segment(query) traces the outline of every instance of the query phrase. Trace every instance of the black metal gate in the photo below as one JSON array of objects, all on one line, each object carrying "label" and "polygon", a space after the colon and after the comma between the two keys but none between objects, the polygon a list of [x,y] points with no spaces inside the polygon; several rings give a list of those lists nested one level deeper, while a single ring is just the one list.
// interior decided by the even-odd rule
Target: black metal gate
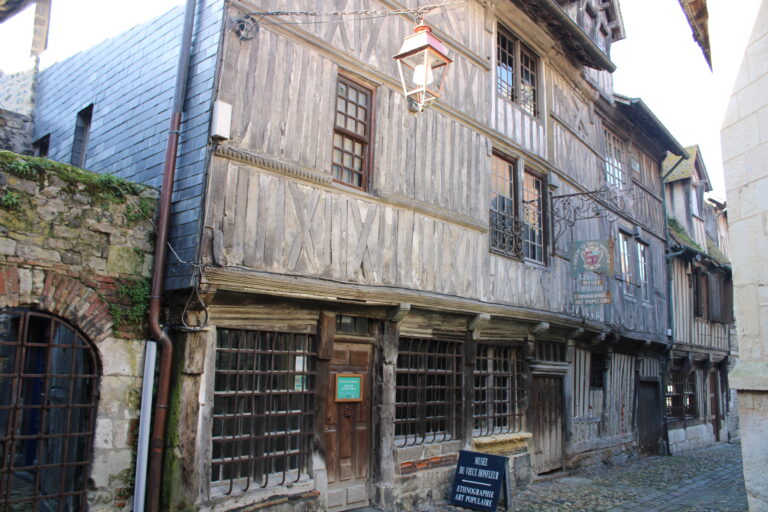
[{"label": "black metal gate", "polygon": [[36,312],[17,310],[2,310],[0,316],[0,511],[74,511],[86,509],[86,485],[91,459],[97,399],[98,363],[94,349],[81,334],[57,318]]},{"label": "black metal gate", "polygon": [[658,383],[640,381],[639,386],[637,422],[639,441],[639,449],[641,453],[649,455],[654,455],[658,454],[661,443],[662,433],[662,409],[660,399]]}]

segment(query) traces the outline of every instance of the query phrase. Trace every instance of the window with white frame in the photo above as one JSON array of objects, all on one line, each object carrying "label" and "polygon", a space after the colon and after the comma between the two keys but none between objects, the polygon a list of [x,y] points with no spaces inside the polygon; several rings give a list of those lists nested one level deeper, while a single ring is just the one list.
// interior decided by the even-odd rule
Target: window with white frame
[{"label": "window with white frame", "polygon": [[646,301],[650,300],[649,266],[648,257],[649,259],[649,246],[640,242],[637,245],[638,269],[638,279],[640,291],[640,298]]},{"label": "window with white frame", "polygon": [[605,169],[606,184],[622,189],[624,182],[624,155],[623,142],[613,133],[609,130],[605,128],[604,133],[605,149],[604,147]]},{"label": "window with white frame", "polygon": [[539,73],[538,68],[538,58],[534,52],[503,26],[499,24],[497,34],[497,93],[510,101],[519,105],[523,111],[533,116],[537,116],[539,111],[538,88]]},{"label": "window with white frame", "polygon": [[525,258],[540,263],[544,263],[544,180],[538,176],[530,172],[526,171],[524,174],[523,187],[523,204],[524,232],[523,249]]},{"label": "window with white frame", "polygon": [[627,295],[633,295],[633,289],[632,278],[633,274],[632,269],[631,246],[631,235],[620,231],[619,236],[619,245],[621,277],[623,291]]}]

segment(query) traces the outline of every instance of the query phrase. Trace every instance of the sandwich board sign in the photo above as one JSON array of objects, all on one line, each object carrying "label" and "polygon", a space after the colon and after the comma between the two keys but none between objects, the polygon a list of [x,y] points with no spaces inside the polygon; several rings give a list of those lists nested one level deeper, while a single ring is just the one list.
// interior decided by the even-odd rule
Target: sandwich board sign
[{"label": "sandwich board sign", "polygon": [[497,510],[500,498],[503,493],[505,506],[507,510],[511,497],[511,486],[507,462],[509,458],[502,456],[462,450],[461,449],[451,490],[451,504],[461,507],[484,511],[492,512]]}]

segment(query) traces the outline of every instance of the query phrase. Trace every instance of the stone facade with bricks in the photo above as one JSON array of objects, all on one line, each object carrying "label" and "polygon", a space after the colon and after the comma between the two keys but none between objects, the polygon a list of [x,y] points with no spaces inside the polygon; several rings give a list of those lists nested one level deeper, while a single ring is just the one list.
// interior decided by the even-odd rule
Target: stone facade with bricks
[{"label": "stone facade with bricks", "polygon": [[[154,233],[151,216],[154,212],[157,192],[153,189],[131,185],[134,193],[124,194],[125,189],[96,180],[88,173],[40,159],[25,159],[8,152],[0,152],[0,309],[15,308],[43,312],[60,318],[82,333],[96,350],[101,370],[92,460],[88,483],[90,511],[130,510],[142,379],[143,357],[146,336],[143,325],[132,324],[124,319],[117,325],[115,313],[136,306],[126,299],[123,290],[147,279],[151,272]],[[77,176],[92,177],[86,183],[78,182]]]}]

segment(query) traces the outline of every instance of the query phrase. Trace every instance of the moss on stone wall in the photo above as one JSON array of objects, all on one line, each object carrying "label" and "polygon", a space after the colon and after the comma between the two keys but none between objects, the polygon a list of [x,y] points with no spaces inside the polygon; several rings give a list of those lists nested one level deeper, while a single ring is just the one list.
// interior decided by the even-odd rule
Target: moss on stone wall
[{"label": "moss on stone wall", "polygon": [[[69,165],[43,158],[19,155],[8,151],[0,151],[0,171],[28,180],[42,184],[48,175],[54,175],[61,180],[71,192],[83,192],[102,202],[119,202],[129,195],[139,195],[149,187],[134,183],[110,174],[101,174],[88,171]],[[154,201],[147,201],[134,206],[134,210],[146,218],[150,218],[154,212]]]}]

